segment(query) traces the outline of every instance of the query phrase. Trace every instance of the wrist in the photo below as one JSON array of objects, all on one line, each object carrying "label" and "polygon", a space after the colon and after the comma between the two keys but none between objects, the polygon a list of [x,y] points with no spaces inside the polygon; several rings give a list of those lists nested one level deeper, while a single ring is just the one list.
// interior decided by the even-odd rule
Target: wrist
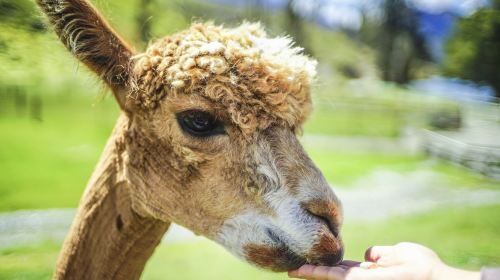
[{"label": "wrist", "polygon": [[441,262],[437,262],[433,267],[431,271],[431,276],[430,274],[429,280],[440,280],[447,279],[447,275],[449,272],[449,267],[443,263]]},{"label": "wrist", "polygon": [[480,274],[479,272],[463,270],[451,267],[443,263],[440,263],[433,268],[430,279],[428,280],[446,280],[450,279],[461,280],[480,280]]}]

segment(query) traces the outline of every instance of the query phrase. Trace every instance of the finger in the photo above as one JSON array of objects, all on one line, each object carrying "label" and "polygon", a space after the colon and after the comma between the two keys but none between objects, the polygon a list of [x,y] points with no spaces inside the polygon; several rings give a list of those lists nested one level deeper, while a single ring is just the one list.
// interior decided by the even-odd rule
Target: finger
[{"label": "finger", "polygon": [[[307,277],[316,280],[325,280],[329,279],[328,276],[330,268],[331,267],[323,266],[316,266],[313,270],[311,275],[310,275]],[[338,278],[332,278],[335,280]]]},{"label": "finger", "polygon": [[354,267],[358,267],[356,266],[348,266],[340,264],[340,265],[335,266],[335,268],[339,268],[337,269],[344,271],[342,272],[346,272],[350,269]]},{"label": "finger", "polygon": [[294,278],[301,278],[305,279],[307,275],[311,275],[313,271],[315,266],[306,264],[306,265],[301,266],[299,269],[293,270],[288,272],[288,276]]},{"label": "finger", "polygon": [[349,270],[345,276],[344,280],[386,280],[401,279],[401,275],[400,271],[390,268],[378,268],[372,269],[354,268]]},{"label": "finger", "polygon": [[365,253],[365,260],[368,261],[372,262],[376,262],[381,258],[385,256],[391,255],[393,252],[393,246],[375,246],[368,248]]},{"label": "finger", "polygon": [[369,262],[363,262],[359,264],[359,267],[362,268],[366,269],[370,269],[378,267],[377,263]]},{"label": "finger", "polygon": [[360,264],[360,262],[356,261],[349,260],[345,260],[341,262],[339,266],[346,267],[358,267]]},{"label": "finger", "polygon": [[331,267],[328,272],[327,278],[325,279],[330,280],[344,280],[345,278],[346,272],[347,274],[348,269],[345,269],[337,267]]},{"label": "finger", "polygon": [[318,266],[308,265],[304,265],[297,270],[291,271],[288,274],[289,277],[305,279],[318,280],[343,280],[345,274],[347,270],[339,267]]},{"label": "finger", "polygon": [[402,263],[401,259],[396,255],[387,255],[389,256],[384,256],[379,259],[376,263],[377,266],[380,267],[389,267],[396,266]]}]

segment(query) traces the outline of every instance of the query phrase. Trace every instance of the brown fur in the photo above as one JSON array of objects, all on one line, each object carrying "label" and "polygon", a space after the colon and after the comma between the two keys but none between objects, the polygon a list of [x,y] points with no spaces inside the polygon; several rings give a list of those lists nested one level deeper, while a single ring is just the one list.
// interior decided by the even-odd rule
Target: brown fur
[{"label": "brown fur", "polygon": [[113,90],[120,105],[124,108],[126,94],[124,94],[123,89],[129,78],[129,61],[134,51],[117,33],[113,31],[109,25],[96,10],[92,4],[86,1],[76,0],[36,0],[38,4],[48,17],[56,32],[67,49],[103,79]]},{"label": "brown fur", "polygon": [[318,265],[328,265],[330,266],[335,265],[342,261],[343,253],[343,247],[341,239],[332,238],[329,232],[325,230],[321,237],[319,242],[313,246],[312,253],[306,257],[310,260],[313,260],[312,263]]},{"label": "brown fur", "polygon": [[[136,99],[137,104],[146,108],[155,108],[166,94],[196,94],[223,106],[234,124],[247,133],[257,128],[264,129],[273,123],[279,122],[298,129],[309,113],[311,107],[309,87],[315,74],[313,70],[315,62],[298,53],[300,50],[285,46],[282,51],[291,53],[288,59],[303,67],[292,68],[289,62],[277,61],[278,54],[266,55],[254,42],[260,40],[276,41],[280,39],[269,39],[258,24],[245,24],[237,28],[231,29],[202,23],[193,25],[190,29],[159,40],[148,48],[147,52],[134,58],[134,68],[131,82],[134,89],[131,96]],[[283,43],[292,44],[285,38]]]},{"label": "brown fur", "polygon": [[[275,271],[279,272],[288,270],[291,262],[294,266],[299,267],[304,264],[305,264],[306,260],[296,255],[292,252],[283,247],[274,247],[276,248],[260,245],[251,244],[244,247],[249,260],[254,263],[262,267],[271,268]],[[283,262],[283,260],[287,260],[287,262]]]},{"label": "brown fur", "polygon": [[121,180],[117,174],[118,150],[125,118],[122,117],[108,143],[97,167],[89,182],[88,187],[81,202],[80,208],[70,231],[71,233],[66,240],[54,274],[54,279],[138,279],[148,259],[170,224],[153,219],[140,216],[130,208],[130,190],[125,182]]}]

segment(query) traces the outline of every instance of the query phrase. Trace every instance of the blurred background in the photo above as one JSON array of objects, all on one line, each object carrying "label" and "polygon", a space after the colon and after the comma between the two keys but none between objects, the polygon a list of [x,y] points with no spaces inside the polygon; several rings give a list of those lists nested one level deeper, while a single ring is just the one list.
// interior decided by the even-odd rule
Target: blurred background
[{"label": "blurred background", "polygon": [[[142,50],[153,40],[186,28],[192,21],[211,21],[231,27],[245,21],[260,21],[272,35],[290,34],[306,53],[318,60],[319,78],[313,90],[314,112],[306,124],[300,140],[345,205],[344,239],[346,246],[346,258],[361,259],[366,247],[376,244],[390,244],[402,241],[415,241],[431,247],[449,264],[471,269],[500,264],[500,0],[268,0],[92,0],[94,4],[126,39]],[[84,188],[116,120],[119,110],[108,90],[64,49],[31,0],[0,0],[0,279],[48,279]],[[287,279],[286,274],[265,273],[238,260],[216,245],[177,226],[171,229],[147,265],[142,279]]]}]

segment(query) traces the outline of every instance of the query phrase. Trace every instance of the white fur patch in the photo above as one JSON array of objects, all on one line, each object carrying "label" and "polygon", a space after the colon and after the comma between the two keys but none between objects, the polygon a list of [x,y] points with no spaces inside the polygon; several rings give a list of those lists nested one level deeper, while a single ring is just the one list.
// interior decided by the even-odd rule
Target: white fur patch
[{"label": "white fur patch", "polygon": [[313,80],[316,75],[316,70],[317,62],[300,53],[304,50],[300,47],[293,47],[293,40],[289,37],[266,38],[254,36],[250,36],[250,40],[252,40],[253,44],[260,52],[262,58],[277,65],[283,65],[290,69],[300,69],[300,71],[295,71],[289,79],[295,80],[297,76],[304,72],[308,75],[310,80]]},{"label": "white fur patch", "polygon": [[234,255],[244,260],[245,258],[244,246],[248,244],[272,244],[272,240],[267,235],[265,230],[266,226],[269,222],[267,218],[253,211],[249,211],[238,215],[226,221],[220,229],[215,241],[221,244]]},{"label": "white fur patch", "polygon": [[225,222],[219,231],[216,241],[220,243],[232,253],[240,258],[245,259],[244,247],[250,244],[276,246],[281,246],[267,234],[269,230],[273,232],[292,251],[299,255],[304,255],[310,251],[318,235],[319,226],[312,216],[306,213],[300,204],[302,200],[289,194],[287,188],[282,185],[282,176],[274,163],[271,153],[266,153],[266,157],[261,154],[256,155],[261,163],[258,167],[257,172],[266,177],[271,186],[267,186],[268,191],[264,194],[264,200],[269,207],[273,210],[274,215],[262,214],[255,210],[249,210],[233,217]]},{"label": "white fur patch", "polygon": [[277,191],[266,194],[265,199],[275,212],[276,216],[271,221],[273,226],[278,229],[287,237],[288,245],[292,247],[291,249],[297,253],[305,253],[310,250],[314,241],[314,236],[317,235],[317,222],[308,214],[302,208],[300,204],[301,200],[291,196],[288,192],[286,188],[279,188]]},{"label": "white fur patch", "polygon": [[282,245],[277,243],[268,234],[268,229],[275,233],[289,249],[299,255],[304,255],[310,251],[318,235],[318,223],[312,219],[312,217],[304,212],[301,208],[299,202],[289,196],[283,197],[280,190],[266,198],[276,212],[276,216],[269,216],[261,214],[254,210],[250,210],[236,216],[226,221],[221,228],[217,236],[216,241],[221,244],[233,254],[245,260],[245,254],[244,250],[245,246],[250,244],[276,246]]},{"label": "white fur patch", "polygon": [[[327,184],[322,176],[316,176],[312,173],[308,178],[303,178],[297,187],[298,193],[292,195],[284,177],[277,164],[269,143],[262,140],[255,149],[254,159],[257,163],[257,173],[266,178],[266,186],[258,186],[266,189],[263,193],[263,199],[266,205],[272,210],[273,214],[258,211],[258,209],[249,209],[225,221],[218,233],[216,240],[232,253],[245,260],[245,245],[267,245],[271,247],[278,247],[284,244],[297,255],[304,256],[309,255],[312,248],[318,241],[325,227],[317,219],[302,208],[301,204],[312,199],[325,199],[324,195],[329,196],[333,193],[325,193]],[[271,237],[269,231],[273,232]]]}]

